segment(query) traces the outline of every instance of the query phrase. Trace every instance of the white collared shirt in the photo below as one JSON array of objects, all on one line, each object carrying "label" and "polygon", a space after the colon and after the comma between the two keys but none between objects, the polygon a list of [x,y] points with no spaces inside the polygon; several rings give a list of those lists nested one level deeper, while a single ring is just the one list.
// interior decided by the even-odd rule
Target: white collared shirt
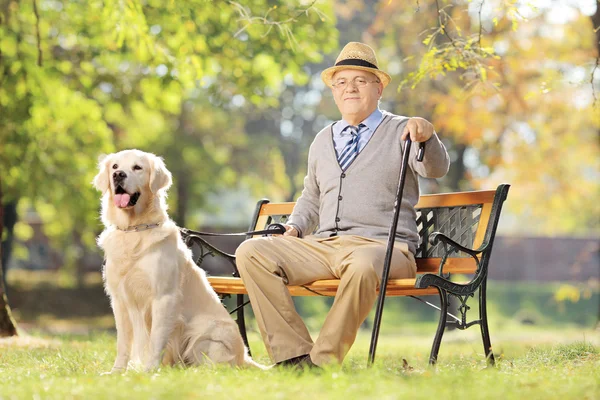
[{"label": "white collared shirt", "polygon": [[[359,139],[358,148],[358,153],[363,149],[370,139],[378,126],[379,126],[383,119],[383,114],[378,108],[375,111],[360,123],[365,124],[368,129],[364,129],[361,134]],[[350,131],[346,129],[350,124],[343,119],[334,124],[332,128],[333,132],[333,139],[337,157],[340,153],[352,138]]]}]

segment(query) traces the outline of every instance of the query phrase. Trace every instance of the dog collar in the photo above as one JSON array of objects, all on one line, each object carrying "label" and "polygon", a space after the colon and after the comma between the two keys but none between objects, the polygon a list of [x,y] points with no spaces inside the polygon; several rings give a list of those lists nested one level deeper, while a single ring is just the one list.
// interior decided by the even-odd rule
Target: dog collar
[{"label": "dog collar", "polygon": [[130,226],[125,229],[123,229],[117,226],[116,228],[121,231],[126,232],[138,232],[146,230],[155,228],[161,225],[161,223],[156,223],[154,224],[143,224],[132,226]]}]

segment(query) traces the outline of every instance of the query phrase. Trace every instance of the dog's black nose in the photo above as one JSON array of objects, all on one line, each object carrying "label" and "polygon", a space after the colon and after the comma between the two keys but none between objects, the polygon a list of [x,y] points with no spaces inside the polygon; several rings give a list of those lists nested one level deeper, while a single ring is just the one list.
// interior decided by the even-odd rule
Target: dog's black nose
[{"label": "dog's black nose", "polygon": [[118,170],[120,171],[115,171],[113,174],[113,178],[115,182],[120,182],[126,178],[127,176],[125,173],[125,172]]}]

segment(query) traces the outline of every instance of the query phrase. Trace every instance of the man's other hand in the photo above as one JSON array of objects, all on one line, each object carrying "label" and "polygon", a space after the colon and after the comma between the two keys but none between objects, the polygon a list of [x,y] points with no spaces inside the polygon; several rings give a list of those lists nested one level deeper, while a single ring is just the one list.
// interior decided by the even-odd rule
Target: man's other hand
[{"label": "man's other hand", "polygon": [[402,134],[402,140],[406,139],[409,134],[412,142],[424,142],[428,140],[433,134],[434,130],[434,126],[428,121],[422,118],[418,117],[410,118],[406,125]]},{"label": "man's other hand", "polygon": [[285,236],[291,236],[298,237],[298,230],[294,227],[289,225],[283,224],[284,228],[285,226],[286,232],[282,235]]}]

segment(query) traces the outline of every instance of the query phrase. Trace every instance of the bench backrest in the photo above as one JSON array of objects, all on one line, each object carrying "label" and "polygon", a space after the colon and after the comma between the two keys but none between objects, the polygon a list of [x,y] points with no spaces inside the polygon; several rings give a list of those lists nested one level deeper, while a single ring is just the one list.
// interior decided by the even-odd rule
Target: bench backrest
[{"label": "bench backrest", "polygon": [[[431,245],[428,238],[435,232],[440,232],[467,248],[476,249],[488,242],[490,247],[494,237],[503,201],[505,201],[509,186],[502,184],[495,190],[491,190],[421,195],[419,201],[415,207],[417,212],[417,226],[420,238],[416,256],[418,273],[438,272],[443,251],[441,244]],[[285,223],[293,209],[295,202],[271,203],[265,199],[258,202],[252,222],[249,230],[260,230],[272,223]],[[444,266],[444,273],[474,273],[478,266],[471,257],[459,252],[451,254]]]}]

